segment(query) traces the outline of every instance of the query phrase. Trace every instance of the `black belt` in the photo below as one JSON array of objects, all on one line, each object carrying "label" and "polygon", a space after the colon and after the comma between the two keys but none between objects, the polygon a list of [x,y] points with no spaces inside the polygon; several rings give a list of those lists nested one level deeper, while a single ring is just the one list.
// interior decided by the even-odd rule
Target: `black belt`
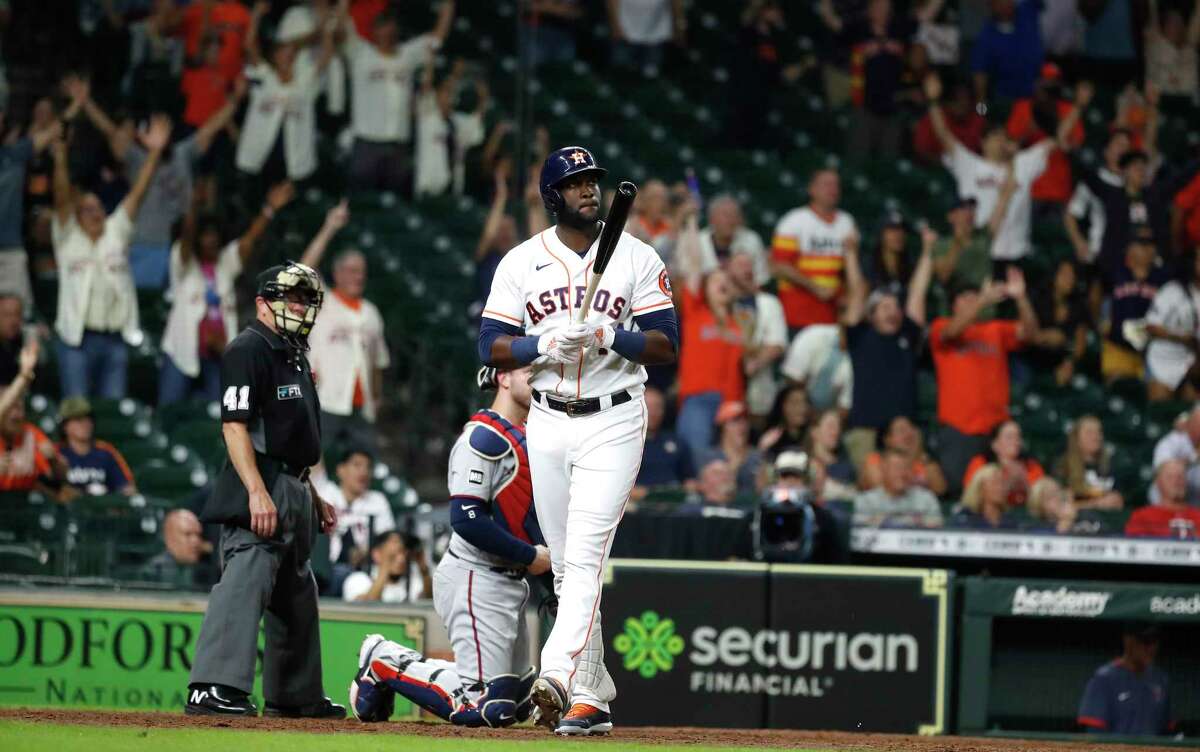
[{"label": "black belt", "polygon": [[533,388],[532,393],[535,400],[552,410],[563,412],[572,417],[587,415],[598,412],[607,407],[602,403],[610,398],[612,407],[630,402],[633,398],[626,389],[604,397],[598,397],[569,400],[556,399]]},{"label": "black belt", "polygon": [[[504,567],[488,566],[487,569],[492,572],[506,577],[511,579],[518,580],[523,579],[525,575],[525,568],[508,568]],[[464,560],[447,547],[446,554],[471,566],[471,563]]]},{"label": "black belt", "polygon": [[306,466],[302,467],[298,467],[279,459],[258,453],[256,453],[256,463],[261,470],[269,466],[273,466],[281,473],[295,477],[302,482],[306,482],[309,478],[310,468]]}]

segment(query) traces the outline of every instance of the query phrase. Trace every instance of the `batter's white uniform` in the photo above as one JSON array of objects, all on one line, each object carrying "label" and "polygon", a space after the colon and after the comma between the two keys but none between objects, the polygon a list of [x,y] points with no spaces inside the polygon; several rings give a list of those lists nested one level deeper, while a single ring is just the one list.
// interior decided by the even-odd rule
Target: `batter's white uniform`
[{"label": "batter's white uniform", "polygon": [[[645,368],[609,350],[586,351],[579,363],[564,366],[535,360],[530,382],[536,392],[527,423],[527,441],[538,522],[549,547],[559,604],[555,625],[541,653],[541,674],[561,681],[572,693],[572,702],[585,702],[605,711],[617,692],[604,666],[599,606],[604,563],[640,466],[646,430],[644,394]],[[596,253],[596,242],[581,256],[564,245],[552,227],[509,251],[498,266],[483,316],[524,329],[526,335],[535,336],[569,326],[583,299]],[[664,265],[652,247],[622,232],[587,315],[587,323],[596,326],[608,324],[636,330],[635,316],[671,309],[670,283]],[[545,394],[564,400],[599,398],[602,410],[575,418],[545,406]],[[613,407],[612,396],[626,391],[633,399]]]}]

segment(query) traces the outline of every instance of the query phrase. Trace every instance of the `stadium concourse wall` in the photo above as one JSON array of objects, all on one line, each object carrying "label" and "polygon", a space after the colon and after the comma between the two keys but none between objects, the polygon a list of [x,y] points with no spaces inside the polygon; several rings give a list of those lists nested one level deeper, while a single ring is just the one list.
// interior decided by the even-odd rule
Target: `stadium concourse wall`
[{"label": "stadium concourse wall", "polygon": [[[1200,644],[1194,638],[1200,617],[1200,586],[955,576],[950,570],[897,567],[810,566],[616,559],[606,567],[603,603],[605,659],[619,690],[622,725],[835,729],[925,734],[1061,734],[1072,729],[1077,701],[1091,672],[1120,651],[1120,621],[1157,621],[1164,633],[1160,663],[1171,677],[1172,707],[1180,720],[1200,720]],[[0,590],[0,705],[179,711],[205,603],[204,597],[15,587]],[[328,695],[344,698],[363,634],[376,632],[433,655],[450,656],[447,635],[429,606],[354,605],[322,602],[322,654]],[[396,718],[416,718],[413,707],[398,701]]]}]

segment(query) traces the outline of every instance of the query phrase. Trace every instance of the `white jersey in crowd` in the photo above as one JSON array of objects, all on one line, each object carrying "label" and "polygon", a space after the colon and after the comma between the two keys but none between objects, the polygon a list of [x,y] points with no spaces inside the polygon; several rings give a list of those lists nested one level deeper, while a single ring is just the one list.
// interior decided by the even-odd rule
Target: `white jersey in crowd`
[{"label": "white jersey in crowd", "polygon": [[453,186],[455,193],[462,193],[465,177],[464,157],[467,151],[483,142],[486,134],[482,117],[479,113],[451,112],[448,117],[443,115],[438,105],[436,92],[425,92],[418,96],[416,108],[416,151],[415,195],[440,195]]},{"label": "white jersey in crowd", "polygon": [[[586,291],[598,243],[593,243],[582,257],[561,243],[553,226],[507,252],[497,268],[483,316],[524,329],[526,335],[536,336],[571,325]],[[671,286],[664,264],[652,247],[622,231],[586,319],[592,325],[612,324],[635,330],[634,316],[672,309]],[[570,399],[598,397],[629,389],[639,391],[646,378],[646,368],[611,351],[602,355],[594,351],[584,355],[580,363],[567,366],[534,362],[531,384],[536,391]]]},{"label": "white jersey in crowd", "polygon": [[[199,325],[208,312],[207,292],[208,284],[200,263],[194,254],[184,261],[181,242],[177,240],[171,247],[169,258],[169,286],[172,303],[159,348],[182,373],[192,378],[199,376],[201,367],[199,351]],[[230,340],[238,332],[235,282],[242,269],[242,262],[239,241],[232,241],[221,250],[214,267],[215,292],[220,300],[219,306],[225,331]]]},{"label": "white jersey in crowd", "polygon": [[352,30],[346,35],[345,52],[349,60],[352,91],[351,121],[353,133],[358,138],[375,142],[407,142],[411,140],[412,89],[414,76],[430,52],[440,47],[440,42],[435,34],[421,35],[397,46],[392,55],[385,55]]},{"label": "white jersey in crowd", "polygon": [[316,169],[316,141],[315,100],[319,93],[319,80],[315,66],[295,66],[291,80],[285,83],[277,75],[272,67],[264,62],[246,66],[245,75],[250,85],[249,99],[236,153],[236,167],[256,175],[268,160],[282,129],[283,149],[288,178],[296,181],[307,177]]},{"label": "white jersey in crowd", "polygon": [[376,406],[374,402],[376,370],[390,367],[390,358],[384,337],[384,325],[377,307],[365,298],[359,298],[357,308],[349,304],[332,289],[326,296],[320,313],[309,337],[311,366],[317,377],[317,387],[322,411],[341,416],[352,415],[356,381],[361,383],[363,400],[362,415],[369,421],[374,421]]},{"label": "white jersey in crowd", "polygon": [[119,332],[128,344],[136,344],[140,339],[137,295],[128,260],[133,224],[123,202],[106,220],[101,236],[94,242],[84,233],[72,211],[65,222],[60,222],[57,213],[52,214],[51,230],[54,253],[59,275],[59,289],[55,330],[64,343],[72,347],[80,346],[85,329]]},{"label": "white jersey in crowd", "polygon": [[[1032,200],[1030,191],[1032,185],[1045,169],[1048,157],[1055,144],[1054,140],[1046,139],[1017,153],[1011,164],[1016,187],[1010,199],[1005,217],[992,243],[991,258],[1002,260],[1016,260],[1029,255]],[[942,157],[944,162],[955,178],[959,195],[974,197],[977,203],[975,217],[976,227],[985,227],[989,222],[1006,178],[1007,166],[988,161],[958,143]]]},{"label": "white jersey in crowd", "polygon": [[[1174,335],[1190,335],[1194,342],[1200,342],[1200,290],[1194,285],[1172,281],[1158,290],[1146,315],[1146,323],[1163,327]],[[1156,338],[1151,340],[1146,351],[1148,378],[1177,390],[1195,361],[1194,350],[1174,341]]]},{"label": "white jersey in crowd", "polygon": [[327,477],[314,482],[322,498],[334,507],[337,513],[337,526],[335,531],[329,535],[329,560],[335,562],[340,560],[347,533],[354,547],[367,551],[373,537],[396,528],[394,516],[387,498],[379,491],[368,489],[359,497],[349,503],[339,484]]}]

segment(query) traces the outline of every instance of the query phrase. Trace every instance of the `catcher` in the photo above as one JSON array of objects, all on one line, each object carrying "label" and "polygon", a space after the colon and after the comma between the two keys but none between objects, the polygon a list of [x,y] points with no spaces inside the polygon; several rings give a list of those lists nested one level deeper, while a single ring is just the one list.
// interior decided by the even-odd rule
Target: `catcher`
[{"label": "catcher", "polygon": [[524,617],[531,591],[525,575],[543,575],[550,570],[550,559],[534,511],[524,427],[531,397],[529,366],[509,371],[481,368],[476,379],[481,389],[497,390],[492,407],[475,412],[452,449],[449,464],[450,516],[454,535],[433,577],[434,604],[447,629],[456,658],[455,662],[427,658],[378,634],[368,635],[360,648],[358,672],[349,690],[354,716],[363,722],[385,721],[391,716],[396,693],[454,725],[501,727],[529,719],[533,706],[528,696],[537,672],[527,662],[529,647]]}]

